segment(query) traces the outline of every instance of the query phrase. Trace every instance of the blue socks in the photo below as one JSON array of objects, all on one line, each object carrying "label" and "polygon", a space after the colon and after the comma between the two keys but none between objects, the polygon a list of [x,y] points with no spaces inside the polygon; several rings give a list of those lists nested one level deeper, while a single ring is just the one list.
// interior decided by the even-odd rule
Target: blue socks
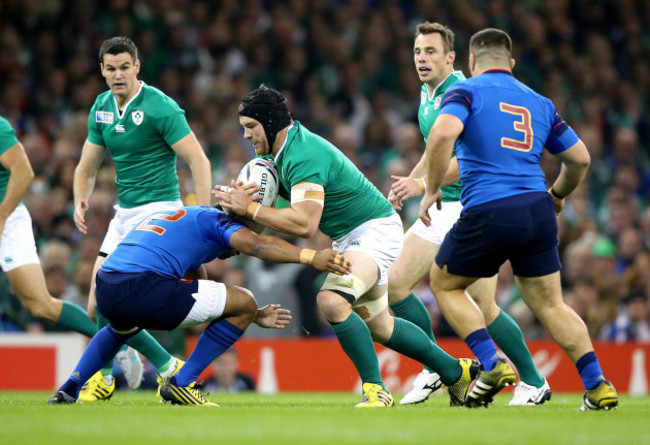
[{"label": "blue socks", "polygon": [[59,389],[76,399],[83,384],[113,358],[118,351],[125,343],[121,336],[109,325],[96,332],[70,377]]},{"label": "blue socks", "polygon": [[497,360],[501,358],[498,354],[496,346],[489,335],[488,330],[484,328],[473,332],[466,337],[464,341],[472,351],[483,367],[484,371],[489,371],[493,369]]},{"label": "blue socks", "polygon": [[594,351],[584,354],[576,363],[576,367],[579,373],[585,388],[588,390],[594,389],[601,381],[605,380],[597,357]]},{"label": "blue socks", "polygon": [[188,359],[185,364],[176,375],[172,377],[172,383],[179,387],[188,386],[193,382],[195,382],[201,373],[214,359],[225,351],[243,335],[245,331],[224,319],[212,322],[200,336],[195,348]]}]

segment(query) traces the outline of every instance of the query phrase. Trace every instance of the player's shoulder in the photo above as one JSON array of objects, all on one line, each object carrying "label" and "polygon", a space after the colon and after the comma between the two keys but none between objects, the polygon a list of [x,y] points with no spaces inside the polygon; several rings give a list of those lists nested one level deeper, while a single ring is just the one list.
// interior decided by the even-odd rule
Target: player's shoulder
[{"label": "player's shoulder", "polygon": [[142,104],[147,108],[150,113],[161,114],[165,114],[171,112],[176,112],[181,110],[176,101],[157,88],[153,86],[143,83],[141,92],[142,98]]},{"label": "player's shoulder", "polygon": [[293,128],[290,129],[288,135],[286,149],[283,157],[285,162],[300,162],[305,160],[320,159],[326,158],[333,145],[324,138],[310,131],[297,121],[294,121]]},{"label": "player's shoulder", "polygon": [[110,106],[111,108],[114,101],[113,95],[110,90],[108,90],[98,95],[92,108],[100,109],[104,109]]},{"label": "player's shoulder", "polygon": [[13,128],[9,122],[8,120],[1,116],[0,117],[0,131],[7,132],[14,132]]},{"label": "player's shoulder", "polygon": [[466,76],[464,75],[462,71],[458,70],[456,70],[449,74],[448,81],[450,84],[454,84],[463,81],[467,80]]}]

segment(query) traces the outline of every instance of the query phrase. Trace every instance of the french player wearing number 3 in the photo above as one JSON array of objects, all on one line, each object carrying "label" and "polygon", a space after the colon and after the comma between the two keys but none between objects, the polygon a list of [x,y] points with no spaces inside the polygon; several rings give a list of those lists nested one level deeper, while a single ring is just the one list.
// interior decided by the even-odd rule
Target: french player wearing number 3
[{"label": "french player wearing number 3", "polygon": [[349,261],[339,253],[330,249],[316,252],[294,246],[275,236],[260,236],[219,209],[206,206],[191,206],[157,212],[145,218],[129,233],[102,265],[98,273],[96,294],[98,307],[110,322],[94,336],[70,377],[50,399],[49,404],[69,404],[75,402],[82,383],[105,364],[127,340],[143,329],[170,330],[209,323],[199,338],[196,347],[182,368],[175,374],[165,380],[160,391],[163,400],[182,405],[216,406],[205,398],[196,385],[197,377],[213,360],[239,339],[252,321],[265,328],[283,328],[291,319],[290,312],[274,304],[258,309],[252,293],[243,288],[209,280],[184,280],[183,276],[218,257],[224,257],[234,250],[266,260],[277,262],[301,262],[313,265],[316,269],[334,274],[344,274],[350,272]]},{"label": "french player wearing number 3", "polygon": [[[415,323],[433,340],[434,336],[429,311],[413,292],[414,287],[429,273],[435,257],[444,238],[459,217],[462,209],[460,201],[461,190],[456,159],[452,158],[442,189],[442,209],[430,208],[431,225],[427,227],[418,219],[406,233],[402,253],[388,271],[388,294],[390,307],[395,315]],[[521,380],[509,405],[533,405],[542,404],[551,397],[550,387],[538,371],[524,340],[521,330],[514,320],[496,305],[495,298],[497,275],[478,281],[468,288],[468,293],[476,302],[484,316],[488,331],[499,347],[515,365]],[[420,79],[423,83],[418,117],[420,128],[426,144],[439,111],[442,98],[447,90],[455,83],[466,79],[462,72],[454,70],[454,32],[449,28],[439,23],[423,22],[416,27],[414,46],[414,62]],[[400,209],[404,201],[422,194],[425,182],[426,152],[408,177],[395,177],[388,198],[395,209]],[[402,398],[399,404],[411,404],[424,402],[430,394],[442,385],[440,376],[426,367],[413,381],[413,389]],[[475,366],[474,373],[479,371]],[[516,377],[512,374],[511,381]]]},{"label": "french player wearing number 3", "polygon": [[[550,100],[536,93],[513,77],[512,43],[508,33],[489,27],[473,35],[470,41],[469,66],[473,77],[449,87],[443,98],[440,112],[427,142],[427,188],[420,207],[420,219],[428,226],[431,222],[429,208],[436,203],[440,206],[442,194],[440,190],[455,145],[462,187],[461,199],[463,209],[460,217],[443,241],[431,272],[431,285],[443,313],[458,335],[465,339],[483,367],[466,401],[467,406],[486,406],[503,386],[511,369],[499,356],[479,310],[466,296],[466,289],[480,277],[492,277],[506,260],[510,260],[522,298],[575,364],[586,389],[582,409],[608,409],[617,407],[618,397],[613,385],[605,379],[584,323],[576,313],[563,302],[560,281],[556,213],[562,210],[565,198],[580,184],[590,164],[590,157],[584,144],[556,111]],[[544,148],[560,159],[563,165],[559,175],[548,192],[540,161]]]},{"label": "french player wearing number 3", "polygon": [[411,322],[393,317],[388,312],[387,270],[401,251],[403,232],[401,221],[389,203],[370,181],[338,149],[291,118],[286,99],[277,91],[263,86],[245,95],[239,107],[240,123],[244,129],[244,137],[252,143],[258,156],[273,156],[280,183],[280,195],[291,202],[290,208],[279,209],[261,206],[250,198],[245,190],[233,181],[234,189],[230,192],[222,191],[223,186],[216,186],[214,192],[225,210],[251,219],[274,230],[306,238],[311,236],[319,229],[333,240],[333,249],[344,252],[352,263],[351,273],[344,276],[328,275],[317,296],[319,308],[332,327],[343,349],[355,366],[361,378],[363,397],[357,407],[365,408],[394,406],[393,397],[383,383],[373,340],[441,372],[453,393],[463,400],[470,382],[469,369],[461,369],[460,362],[443,351],[419,328]]}]

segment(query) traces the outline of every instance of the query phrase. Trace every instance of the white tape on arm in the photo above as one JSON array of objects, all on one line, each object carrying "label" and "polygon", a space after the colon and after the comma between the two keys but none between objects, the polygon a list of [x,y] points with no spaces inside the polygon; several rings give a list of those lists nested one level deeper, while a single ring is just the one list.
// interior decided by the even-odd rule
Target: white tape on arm
[{"label": "white tape on arm", "polygon": [[308,201],[318,202],[323,207],[325,197],[324,188],[322,185],[308,182],[300,182],[292,187],[291,192],[291,204],[293,205],[301,202]]}]

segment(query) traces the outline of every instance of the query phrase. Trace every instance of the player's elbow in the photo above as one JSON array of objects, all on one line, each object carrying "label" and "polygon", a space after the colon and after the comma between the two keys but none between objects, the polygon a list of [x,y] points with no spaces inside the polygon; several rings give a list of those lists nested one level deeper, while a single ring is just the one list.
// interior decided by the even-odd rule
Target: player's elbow
[{"label": "player's elbow", "polygon": [[29,163],[26,163],[21,174],[21,176],[25,178],[28,182],[30,182],[34,179],[35,175],[33,169]]},{"label": "player's elbow", "polygon": [[297,236],[305,239],[310,238],[315,235],[318,229],[318,224],[314,224],[310,222],[306,224],[299,227],[295,234]]},{"label": "player's elbow", "polygon": [[591,161],[590,155],[585,145],[581,140],[575,146],[571,148],[570,154],[565,161],[568,164],[574,168],[580,170],[586,170],[589,168]]}]

